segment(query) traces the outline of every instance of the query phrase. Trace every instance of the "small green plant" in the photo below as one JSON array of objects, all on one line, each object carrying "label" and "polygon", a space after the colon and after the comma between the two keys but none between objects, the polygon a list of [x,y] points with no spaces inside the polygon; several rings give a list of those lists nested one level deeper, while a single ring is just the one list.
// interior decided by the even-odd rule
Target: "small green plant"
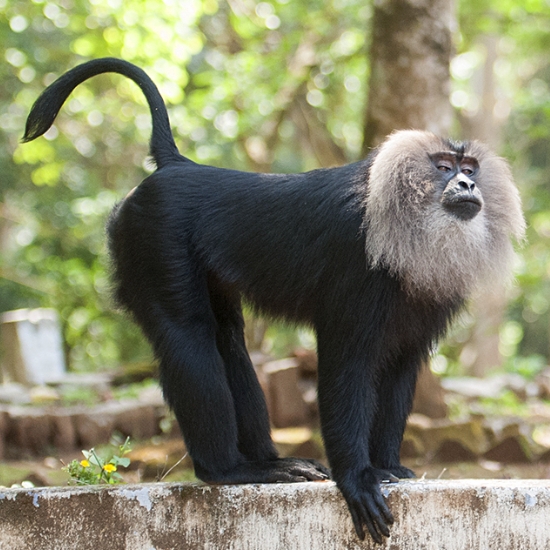
[{"label": "small green plant", "polygon": [[74,460],[63,468],[70,475],[70,481],[78,485],[111,484],[116,484],[122,482],[122,477],[117,471],[119,467],[128,467],[130,463],[130,459],[124,456],[130,451],[130,438],[128,437],[123,445],[119,445],[119,453],[106,460],[102,459],[93,448],[87,451],[83,450],[84,459],[80,461]]}]

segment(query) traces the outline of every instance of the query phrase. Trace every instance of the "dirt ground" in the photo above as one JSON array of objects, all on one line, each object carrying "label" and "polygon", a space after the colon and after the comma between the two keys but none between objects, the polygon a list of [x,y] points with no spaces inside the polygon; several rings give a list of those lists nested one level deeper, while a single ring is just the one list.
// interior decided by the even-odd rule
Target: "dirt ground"
[{"label": "dirt ground", "polygon": [[[183,443],[180,439],[160,439],[137,443],[129,455],[131,463],[129,468],[119,470],[125,482],[130,483],[158,481],[196,481],[190,460],[186,455]],[[470,478],[483,479],[491,478],[500,479],[550,479],[550,464],[543,462],[507,464],[482,460],[474,462],[432,463],[419,458],[404,460],[404,464],[415,471],[419,478],[434,479],[466,479]],[[9,487],[28,481],[35,486],[63,486],[69,482],[69,476],[62,468],[73,459],[80,460],[84,457],[79,450],[59,456],[53,456],[23,460],[0,461],[0,486]],[[98,453],[104,456],[113,451],[106,448],[98,448]]]}]

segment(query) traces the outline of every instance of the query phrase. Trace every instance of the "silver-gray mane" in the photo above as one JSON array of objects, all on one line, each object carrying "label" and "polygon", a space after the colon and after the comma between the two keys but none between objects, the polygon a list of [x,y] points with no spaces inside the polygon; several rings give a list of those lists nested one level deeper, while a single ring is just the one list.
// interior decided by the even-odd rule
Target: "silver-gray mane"
[{"label": "silver-gray mane", "polygon": [[514,254],[511,238],[522,239],[525,227],[519,194],[506,161],[490,152],[486,146],[476,141],[467,142],[464,154],[475,157],[480,165],[476,183],[483,196],[483,208],[473,220],[463,221],[446,212],[439,202],[433,182],[433,166],[427,155],[450,150],[448,142],[428,132],[410,130],[393,133],[382,145],[370,169],[365,209],[367,237],[366,248],[372,267],[383,267],[399,278],[408,292],[413,295],[426,294],[440,300],[458,297],[465,298],[481,283],[492,283],[507,277]]}]

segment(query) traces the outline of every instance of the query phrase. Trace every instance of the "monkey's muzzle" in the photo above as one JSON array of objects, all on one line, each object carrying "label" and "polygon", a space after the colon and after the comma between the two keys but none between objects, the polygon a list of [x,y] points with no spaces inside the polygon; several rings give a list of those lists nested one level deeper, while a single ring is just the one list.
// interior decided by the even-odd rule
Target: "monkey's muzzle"
[{"label": "monkey's muzzle", "polygon": [[461,220],[466,221],[473,219],[480,211],[483,206],[483,202],[481,195],[477,189],[469,190],[458,189],[454,186],[453,188],[445,190],[442,197],[442,204],[449,213]]}]

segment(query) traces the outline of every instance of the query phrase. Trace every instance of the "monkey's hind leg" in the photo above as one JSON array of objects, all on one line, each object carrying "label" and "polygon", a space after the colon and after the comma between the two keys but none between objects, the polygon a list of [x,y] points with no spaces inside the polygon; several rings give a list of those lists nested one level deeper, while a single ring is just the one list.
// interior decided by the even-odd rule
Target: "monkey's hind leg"
[{"label": "monkey's hind leg", "polygon": [[279,459],[271,438],[268,414],[264,396],[246,348],[244,337],[244,323],[239,295],[222,288],[211,276],[209,283],[211,305],[217,321],[217,347],[225,366],[226,376],[233,399],[238,431],[238,449],[245,457],[248,463],[241,469],[243,477],[257,475],[258,468],[265,471],[269,481],[292,481],[328,479],[331,475],[328,469],[314,460],[291,458]]},{"label": "monkey's hind leg", "polygon": [[274,460],[278,455],[271,438],[269,421],[266,403],[256,375],[245,346],[244,337],[244,323],[238,294],[230,293],[210,277],[209,281],[210,301],[216,320],[216,346],[224,364],[226,377],[232,396],[235,412],[238,431],[238,449],[249,461]]},{"label": "monkey's hind leg", "polygon": [[[221,333],[230,334],[223,326],[228,323],[220,314],[221,326],[213,311],[205,272],[197,264],[191,254],[179,260],[167,253],[172,248],[164,247],[155,257],[155,278],[132,273],[133,279],[139,279],[147,287],[131,301],[131,309],[152,343],[160,363],[160,380],[165,398],[175,414],[194,465],[197,477],[209,483],[248,483],[289,482],[326,479],[328,475],[306,461],[291,462],[277,459],[269,435],[269,424],[254,415],[265,416],[257,407],[258,390],[252,382],[252,366],[242,360],[244,349],[237,354],[227,353],[232,368],[227,369],[218,347],[218,342],[224,342],[222,348],[226,354],[227,344]],[[247,423],[261,430],[258,434],[252,435]],[[252,402],[247,392],[252,391]]]},{"label": "monkey's hind leg", "polygon": [[210,308],[205,280],[190,269],[170,282],[165,280],[146,297],[142,295],[138,309],[143,315],[133,311],[152,343],[160,363],[160,380],[165,399],[174,412],[198,477],[206,481],[216,481],[223,478],[224,473],[235,468],[246,460],[238,449],[238,430],[232,395],[227,381],[223,361],[216,347],[216,321]]}]

